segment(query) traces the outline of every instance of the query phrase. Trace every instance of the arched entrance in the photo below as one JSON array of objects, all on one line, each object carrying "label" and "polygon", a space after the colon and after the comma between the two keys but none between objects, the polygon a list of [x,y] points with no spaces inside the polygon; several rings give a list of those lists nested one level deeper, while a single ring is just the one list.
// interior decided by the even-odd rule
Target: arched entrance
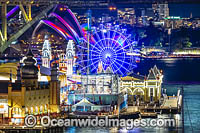
[{"label": "arched entrance", "polygon": [[140,88],[137,88],[133,90],[133,97],[135,105],[139,106],[143,101],[144,103],[144,90]]}]

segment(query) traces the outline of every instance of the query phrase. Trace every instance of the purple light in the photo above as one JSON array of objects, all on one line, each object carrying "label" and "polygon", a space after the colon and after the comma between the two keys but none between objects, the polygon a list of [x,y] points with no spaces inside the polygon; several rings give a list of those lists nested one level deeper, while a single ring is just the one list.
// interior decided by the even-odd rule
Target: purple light
[{"label": "purple light", "polygon": [[18,10],[19,10],[19,6],[18,5],[15,7],[7,13],[6,17],[8,18]]},{"label": "purple light", "polygon": [[64,30],[50,21],[46,20],[41,20],[34,30],[32,36],[33,37],[34,37],[36,32],[42,25],[43,24],[44,24],[48,26],[57,32],[67,40],[70,39],[74,39],[70,36],[72,35],[70,35]]},{"label": "purple light", "polygon": [[83,35],[81,31],[82,31],[80,27],[80,25],[77,19],[74,15],[70,9],[67,9],[67,10],[73,18],[77,25],[79,29],[80,34],[83,36]]},{"label": "purple light", "polygon": [[54,16],[55,17],[62,22],[69,31],[70,31],[71,35],[75,36],[76,41],[78,42],[79,40],[79,36],[78,35],[70,25],[62,18],[57,14],[55,13],[51,13],[49,16],[49,17]]},{"label": "purple light", "polygon": [[[66,40],[67,38],[67,37],[71,39],[73,38],[66,32],[64,31],[66,30],[64,30],[58,26],[51,22],[47,20],[43,20],[44,23],[48,25],[52,28],[54,29],[63,36],[65,36]],[[66,37],[66,35],[67,35],[67,36]]]}]

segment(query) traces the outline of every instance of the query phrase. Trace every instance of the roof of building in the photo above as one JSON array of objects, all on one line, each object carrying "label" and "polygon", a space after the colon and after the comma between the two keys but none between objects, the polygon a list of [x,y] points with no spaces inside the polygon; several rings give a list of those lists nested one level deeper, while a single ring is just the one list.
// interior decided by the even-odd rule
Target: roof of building
[{"label": "roof of building", "polygon": [[147,79],[154,80],[156,80],[158,76],[162,75],[161,74],[159,70],[155,64],[154,67],[149,70],[149,73]]},{"label": "roof of building", "polygon": [[94,106],[96,105],[90,102],[85,98],[81,100],[81,101],[74,105],[72,106]]},{"label": "roof of building", "polygon": [[[123,77],[121,77],[121,80],[126,81],[138,81],[143,82],[145,80],[145,76],[138,74],[134,73],[129,76]],[[159,70],[156,65],[154,67],[149,70],[149,73],[147,77],[147,80],[156,80],[158,76],[162,75],[161,74]]]},{"label": "roof of building", "polygon": [[109,67],[107,67],[104,73],[112,73],[112,69],[109,65]]},{"label": "roof of building", "polygon": [[160,71],[159,70],[155,64],[153,68],[153,69],[155,73],[155,75],[161,75]]},{"label": "roof of building", "polygon": [[36,60],[32,57],[34,56],[31,49],[30,50],[30,46],[29,49],[26,55],[27,58],[24,60],[24,64],[25,64],[22,68],[22,79],[37,79],[38,77],[38,69],[36,65],[35,67]]},{"label": "roof of building", "polygon": [[130,75],[132,76],[121,77],[121,80],[126,81],[144,81],[145,77],[141,75],[133,73],[133,74]]},{"label": "roof of building", "polygon": [[135,78],[139,79],[140,80],[144,80],[145,78],[145,76],[138,74],[134,73],[130,75],[133,76]]},{"label": "roof of building", "polygon": [[31,59],[34,55],[32,52],[31,48],[29,47],[28,51],[26,55],[26,57],[31,57]]},{"label": "roof of building", "polygon": [[149,71],[149,73],[147,77],[148,80],[156,80],[157,78],[156,73],[155,75],[154,69],[151,68]]}]

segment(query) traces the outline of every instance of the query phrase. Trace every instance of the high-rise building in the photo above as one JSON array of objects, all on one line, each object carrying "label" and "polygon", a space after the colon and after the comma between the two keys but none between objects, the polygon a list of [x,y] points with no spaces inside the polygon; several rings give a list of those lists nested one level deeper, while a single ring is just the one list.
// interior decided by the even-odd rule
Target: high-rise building
[{"label": "high-rise building", "polygon": [[165,18],[169,16],[169,9],[167,1],[166,3],[160,3],[162,4],[158,3],[152,4],[152,9],[153,7],[154,13],[156,18],[154,19],[160,20]]},{"label": "high-rise building", "polygon": [[154,13],[152,8],[146,8],[144,9],[144,8],[139,10],[141,10],[141,18],[138,17],[138,21],[139,25],[140,23],[145,26],[147,26],[149,23],[149,19],[150,19],[154,17]]},{"label": "high-rise building", "polygon": [[136,19],[135,13],[135,9],[133,8],[126,8],[123,10],[118,10],[117,13],[118,19],[121,24],[128,24],[132,25],[136,23],[135,20],[136,22],[135,18]]}]

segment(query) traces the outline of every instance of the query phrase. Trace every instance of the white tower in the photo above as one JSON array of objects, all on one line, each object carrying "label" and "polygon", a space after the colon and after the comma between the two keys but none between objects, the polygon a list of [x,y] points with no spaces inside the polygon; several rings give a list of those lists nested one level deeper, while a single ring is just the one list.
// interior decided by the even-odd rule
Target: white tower
[{"label": "white tower", "polygon": [[45,35],[44,42],[42,50],[42,66],[49,68],[50,68],[50,60],[52,59],[51,54],[51,45],[48,39],[48,35]]},{"label": "white tower", "polygon": [[67,76],[74,74],[73,73],[74,58],[75,54],[74,44],[73,40],[69,40],[69,41],[67,45],[66,51],[67,65]]}]

